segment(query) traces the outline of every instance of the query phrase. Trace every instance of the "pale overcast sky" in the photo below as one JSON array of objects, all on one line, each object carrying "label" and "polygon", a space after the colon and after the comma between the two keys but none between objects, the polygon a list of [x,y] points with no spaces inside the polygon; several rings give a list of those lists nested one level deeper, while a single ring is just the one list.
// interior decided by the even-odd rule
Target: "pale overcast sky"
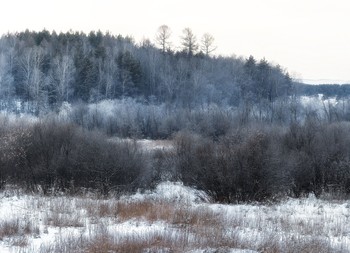
[{"label": "pale overcast sky", "polygon": [[176,47],[183,28],[190,27],[200,40],[203,33],[208,32],[214,35],[218,48],[216,54],[244,56],[252,55],[259,59],[265,57],[268,61],[279,64],[288,69],[295,77],[305,79],[341,80],[350,82],[350,0],[216,0],[212,1],[202,0],[72,0],[0,0],[1,5],[0,24],[0,33],[28,30],[41,30],[45,28],[50,31],[54,30],[58,32],[68,30],[89,32],[91,30],[109,31],[114,34],[131,35],[138,41],[145,37],[153,40],[157,29],[161,25],[166,23],[173,31],[172,39]]}]

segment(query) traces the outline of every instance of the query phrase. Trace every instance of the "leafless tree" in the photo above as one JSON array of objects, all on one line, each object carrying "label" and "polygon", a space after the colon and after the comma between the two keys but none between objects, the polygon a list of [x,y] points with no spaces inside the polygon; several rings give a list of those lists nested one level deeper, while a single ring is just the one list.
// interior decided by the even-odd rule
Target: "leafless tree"
[{"label": "leafless tree", "polygon": [[201,48],[204,53],[208,56],[211,53],[217,49],[217,48],[214,44],[214,38],[211,34],[207,33],[205,33],[202,37],[201,44]]},{"label": "leafless tree", "polygon": [[73,59],[68,55],[64,55],[61,57],[56,57],[53,61],[53,67],[52,72],[50,78],[51,78],[50,83],[53,87],[53,88],[56,92],[57,96],[57,101],[63,102],[64,101],[68,101],[72,91],[71,86],[72,81],[73,83],[75,70]]},{"label": "leafless tree", "polygon": [[13,87],[13,81],[14,83],[13,77],[11,73],[11,68],[9,62],[9,58],[5,53],[1,53],[0,56],[0,91],[1,107],[6,106],[6,101],[10,100],[10,99],[14,92]]},{"label": "leafless tree", "polygon": [[184,50],[185,51],[190,55],[192,55],[197,51],[199,46],[198,47],[196,36],[195,36],[190,28],[185,28],[183,31],[183,36],[181,37],[182,41],[182,45]]},{"label": "leafless tree", "polygon": [[22,86],[27,96],[27,99],[33,100],[33,108],[38,112],[40,107],[44,104],[47,97],[45,93],[45,88],[47,84],[45,80],[45,75],[42,71],[42,66],[43,68],[45,54],[44,50],[40,47],[27,48],[19,60],[20,70],[22,77]]},{"label": "leafless tree", "polygon": [[159,27],[157,32],[156,39],[157,44],[159,44],[161,48],[163,53],[169,48],[170,48],[171,44],[169,40],[172,33],[170,29],[167,25],[163,25]]}]

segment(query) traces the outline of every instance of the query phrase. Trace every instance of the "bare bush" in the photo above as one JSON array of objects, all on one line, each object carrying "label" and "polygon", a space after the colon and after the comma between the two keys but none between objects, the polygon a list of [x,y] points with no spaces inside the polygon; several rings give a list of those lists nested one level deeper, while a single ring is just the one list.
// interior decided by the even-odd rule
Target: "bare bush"
[{"label": "bare bush", "polygon": [[2,145],[3,152],[0,158],[0,162],[4,165],[0,170],[1,178],[9,180],[9,182],[21,185],[32,191],[41,191],[45,194],[55,194],[60,191],[73,192],[83,187],[97,189],[101,194],[106,195],[112,191],[131,191],[141,186],[142,168],[145,168],[146,162],[142,163],[144,157],[137,145],[125,142],[116,143],[108,141],[106,137],[96,132],[87,132],[76,126],[70,124],[60,123],[54,120],[47,120],[25,128],[12,131],[6,134],[0,140],[7,145]]}]

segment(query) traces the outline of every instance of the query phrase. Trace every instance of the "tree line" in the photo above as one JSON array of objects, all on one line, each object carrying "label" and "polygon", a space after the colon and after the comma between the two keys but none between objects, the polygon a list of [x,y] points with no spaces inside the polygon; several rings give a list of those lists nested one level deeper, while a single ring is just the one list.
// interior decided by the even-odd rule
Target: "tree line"
[{"label": "tree line", "polygon": [[342,99],[346,98],[350,96],[350,84],[326,84],[310,85],[299,83],[297,84],[296,85],[296,92],[300,97],[301,95],[308,96],[318,96],[316,95],[321,94],[327,97],[335,97],[338,99]]},{"label": "tree line", "polygon": [[0,39],[0,100],[2,109],[28,111],[37,115],[59,108],[63,102],[74,103],[78,101],[89,103],[109,99],[137,98],[149,102],[174,104],[179,107],[192,109],[196,107],[214,103],[220,105],[236,106],[241,105],[250,106],[257,103],[263,104],[267,101],[271,102],[291,93],[292,81],[286,70],[278,66],[274,66],[264,59],[258,61],[251,57],[247,59],[232,57],[212,56],[211,53],[215,50],[214,37],[206,33],[199,44],[194,34],[190,28],[183,29],[182,48],[176,51],[171,45],[170,36],[170,28],[164,25],[157,30],[154,42],[147,39],[137,43],[130,37],[117,36],[99,31],[87,34],[75,32],[59,33],[46,31],[36,32],[27,31],[3,35]]}]

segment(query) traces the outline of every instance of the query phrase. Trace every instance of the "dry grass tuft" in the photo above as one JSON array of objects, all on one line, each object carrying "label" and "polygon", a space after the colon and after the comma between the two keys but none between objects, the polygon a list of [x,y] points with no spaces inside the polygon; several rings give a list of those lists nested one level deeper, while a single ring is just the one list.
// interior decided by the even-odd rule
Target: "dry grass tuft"
[{"label": "dry grass tuft", "polygon": [[146,201],[124,202],[121,201],[116,203],[116,207],[118,220],[123,221],[135,219],[141,219],[146,220],[152,222],[159,220],[165,221],[172,217],[174,212],[174,206],[167,204],[169,203],[161,202],[158,203],[150,201]]},{"label": "dry grass tuft", "polygon": [[6,237],[10,237],[14,236],[19,235],[20,231],[19,221],[17,218],[16,220],[4,221],[0,223],[0,238],[1,240]]},{"label": "dry grass tuft", "polygon": [[46,210],[44,216],[44,225],[58,227],[84,227],[85,225],[84,220],[76,206],[75,199],[67,197],[56,197],[51,198],[46,198],[47,203],[40,203],[41,210]]},{"label": "dry grass tuft", "polygon": [[47,213],[45,218],[44,219],[44,224],[49,226],[60,227],[84,227],[84,225],[85,225],[83,221],[77,214],[71,215],[67,214],[63,214],[55,212],[50,212],[52,213]]},{"label": "dry grass tuft", "polygon": [[328,241],[315,238],[310,238],[291,236],[284,238],[284,240],[280,240],[278,236],[269,235],[265,237],[262,243],[258,249],[259,252],[268,253],[327,253],[333,253],[337,252],[339,253],[342,251],[338,251],[331,247]]},{"label": "dry grass tuft", "polygon": [[13,238],[12,237],[11,244],[12,246],[21,247],[22,247],[22,248],[27,246],[28,244],[28,238],[25,236],[17,236]]},{"label": "dry grass tuft", "polygon": [[8,238],[25,235],[38,234],[39,232],[39,227],[32,224],[33,223],[29,221],[29,218],[25,218],[20,220],[19,218],[15,219],[0,222],[0,240],[3,240],[4,238]]},{"label": "dry grass tuft", "polygon": [[177,203],[176,204],[163,201],[154,202],[150,200],[143,200],[145,201],[123,202],[117,202],[112,210],[113,210],[120,221],[124,221],[136,219],[142,219],[150,222],[163,221],[173,225],[184,226],[207,226],[205,225],[216,226],[223,223],[221,215],[214,212],[208,208],[204,207],[191,207],[185,204]]},{"label": "dry grass tuft", "polygon": [[133,252],[137,253],[140,252],[160,252],[165,253],[169,252],[176,253],[184,252],[184,250],[189,249],[188,245],[184,244],[187,239],[180,236],[175,237],[170,233],[165,232],[161,233],[155,233],[150,235],[144,236],[133,236],[125,239],[119,240],[115,239],[112,235],[109,235],[101,237],[98,236],[88,243],[85,248],[83,252],[90,253],[118,252],[116,253]]}]

